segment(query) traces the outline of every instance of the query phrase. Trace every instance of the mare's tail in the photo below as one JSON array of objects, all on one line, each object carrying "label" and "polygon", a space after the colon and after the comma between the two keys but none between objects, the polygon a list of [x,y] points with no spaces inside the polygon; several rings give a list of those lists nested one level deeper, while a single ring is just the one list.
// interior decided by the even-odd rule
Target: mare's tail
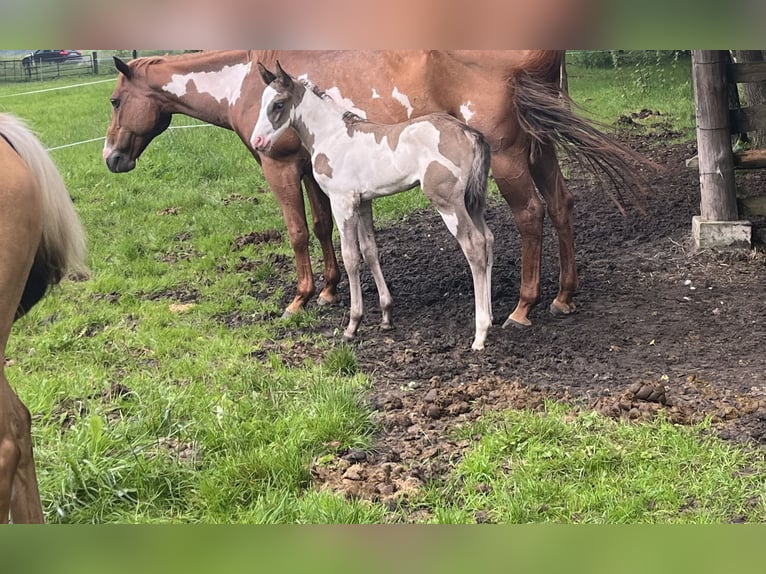
[{"label": "mare's tail", "polygon": [[58,284],[68,272],[86,276],[88,272],[85,262],[85,235],[79,218],[60,174],[48,153],[37,138],[21,120],[9,114],[0,113],[0,133],[10,144],[27,164],[37,179],[42,193],[43,209],[43,229],[41,241],[17,312],[17,318],[21,316],[40,300],[50,286]]},{"label": "mare's tail", "polygon": [[513,78],[514,96],[518,122],[531,139],[530,162],[534,163],[542,152],[543,147],[558,145],[573,159],[590,172],[604,177],[614,187],[616,194],[610,192],[611,197],[621,211],[625,213],[621,200],[621,190],[627,190],[632,204],[643,212],[640,198],[646,194],[649,186],[640,171],[642,167],[655,171],[662,168],[619,142],[599,129],[596,124],[586,120],[571,111],[576,105],[568,96],[560,91],[558,83],[547,77],[541,77],[522,71]]},{"label": "mare's tail", "polygon": [[491,155],[490,146],[482,134],[475,130],[466,126],[467,135],[474,140],[474,153],[473,160],[465,191],[465,204],[468,211],[472,218],[477,215],[482,215],[486,207],[487,189]]}]

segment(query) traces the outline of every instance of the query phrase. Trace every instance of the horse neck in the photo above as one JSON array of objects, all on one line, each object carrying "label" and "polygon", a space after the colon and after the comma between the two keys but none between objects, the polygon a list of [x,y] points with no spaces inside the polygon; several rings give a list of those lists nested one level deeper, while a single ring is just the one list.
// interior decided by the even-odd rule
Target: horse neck
[{"label": "horse neck", "polygon": [[[220,52],[198,54],[160,61],[146,68],[149,85],[161,98],[167,113],[180,113],[211,124],[226,128],[233,129],[230,118],[231,110],[240,100],[243,95],[242,84],[252,64],[246,51],[226,51]],[[214,81],[216,74],[220,76],[219,81]]]},{"label": "horse neck", "polygon": [[315,94],[311,89],[301,86],[306,92],[299,104],[295,106],[291,124],[298,134],[302,142],[313,156],[317,142],[324,142],[331,139],[335,145],[351,144],[351,139],[348,134],[346,123],[344,119],[345,110],[335,103]]}]

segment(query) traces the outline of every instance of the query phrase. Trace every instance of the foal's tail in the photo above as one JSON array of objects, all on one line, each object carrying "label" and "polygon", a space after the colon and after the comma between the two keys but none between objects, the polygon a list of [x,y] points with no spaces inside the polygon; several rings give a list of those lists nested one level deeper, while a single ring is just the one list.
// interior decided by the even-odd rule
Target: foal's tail
[{"label": "foal's tail", "polygon": [[576,104],[565,94],[561,92],[557,83],[551,82],[549,78],[537,77],[523,70],[514,79],[514,97],[518,121],[521,127],[531,138],[530,162],[534,163],[542,152],[543,147],[558,145],[574,160],[589,171],[596,174],[600,173],[616,189],[616,195],[610,192],[611,198],[623,213],[620,190],[627,190],[631,201],[639,210],[643,211],[640,199],[648,189],[648,185],[640,172],[640,166],[655,171],[662,168],[619,142],[602,131],[597,126],[572,112]]},{"label": "foal's tail", "polygon": [[483,214],[486,207],[486,203],[488,180],[488,175],[490,166],[491,152],[490,146],[482,134],[476,130],[465,126],[468,137],[474,139],[474,154],[465,192],[465,204],[469,214],[473,217],[477,215]]},{"label": "foal's tail", "polygon": [[42,236],[17,314],[19,318],[43,297],[48,287],[59,283],[67,273],[71,273],[85,276],[89,273],[85,263],[85,235],[79,218],[60,174],[48,153],[37,138],[21,120],[9,114],[0,114],[0,135],[4,137],[27,164],[37,180],[42,193],[43,227]]}]

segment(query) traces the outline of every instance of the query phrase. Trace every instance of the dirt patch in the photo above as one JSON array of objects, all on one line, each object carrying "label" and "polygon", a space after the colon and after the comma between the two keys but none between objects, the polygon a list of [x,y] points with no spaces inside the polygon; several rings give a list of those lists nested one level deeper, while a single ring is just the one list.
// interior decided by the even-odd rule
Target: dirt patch
[{"label": "dirt patch", "polygon": [[[576,196],[575,227],[580,288],[577,313],[560,319],[547,312],[558,288],[558,251],[554,230],[546,223],[542,272],[542,302],[530,315],[533,325],[528,329],[500,328],[516,303],[519,288],[520,242],[510,211],[502,200],[491,200],[486,218],[496,237],[493,276],[493,306],[495,318],[484,352],[472,352],[473,300],[470,271],[458,247],[435,211],[412,213],[403,224],[377,230],[381,260],[394,300],[394,331],[380,331],[375,284],[365,269],[363,280],[366,315],[355,350],[361,369],[372,375],[373,387],[367,396],[382,428],[372,452],[340,452],[317,459],[312,470],[316,485],[393,505],[403,502],[425,482],[445,475],[470,443],[453,439],[453,430],[491,410],[510,408],[540,408],[546,397],[569,401],[577,409],[595,409],[611,417],[633,420],[649,419],[661,410],[673,421],[687,425],[709,418],[723,438],[766,445],[766,307],[762,298],[766,284],[766,256],[761,249],[747,252],[693,251],[690,240],[691,220],[699,211],[699,174],[683,162],[696,154],[695,144],[659,144],[660,137],[625,136],[631,146],[668,169],[652,178],[653,193],[646,201],[647,214],[620,215],[606,194],[585,177],[570,176],[570,187]],[[343,299],[338,307],[320,309],[320,332],[334,333],[348,321],[348,288],[344,278],[339,288]],[[766,194],[766,170],[737,173],[738,185],[747,195]]]}]

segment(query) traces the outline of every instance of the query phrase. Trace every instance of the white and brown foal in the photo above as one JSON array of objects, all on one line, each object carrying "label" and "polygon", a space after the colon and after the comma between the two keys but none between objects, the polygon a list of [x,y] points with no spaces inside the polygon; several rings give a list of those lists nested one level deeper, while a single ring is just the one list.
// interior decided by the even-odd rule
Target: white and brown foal
[{"label": "white and brown foal", "polygon": [[380,266],[373,226],[371,201],[376,198],[406,191],[419,185],[441,215],[450,232],[455,236],[470,265],[473,278],[475,301],[475,336],[472,349],[483,349],[492,318],[491,303],[491,276],[493,236],[484,219],[490,152],[489,146],[480,133],[446,114],[428,114],[405,122],[389,125],[371,123],[347,111],[309,85],[291,78],[276,62],[276,75],[258,63],[262,78],[267,85],[262,96],[259,117],[250,139],[253,149],[266,151],[290,127],[294,128],[311,157],[315,179],[330,199],[333,214],[340,232],[342,257],[349,279],[351,305],[349,322],[343,337],[349,341],[355,336],[363,315],[360,267],[362,257],[369,266],[377,287],[382,315],[381,328],[391,328],[392,299]]}]

